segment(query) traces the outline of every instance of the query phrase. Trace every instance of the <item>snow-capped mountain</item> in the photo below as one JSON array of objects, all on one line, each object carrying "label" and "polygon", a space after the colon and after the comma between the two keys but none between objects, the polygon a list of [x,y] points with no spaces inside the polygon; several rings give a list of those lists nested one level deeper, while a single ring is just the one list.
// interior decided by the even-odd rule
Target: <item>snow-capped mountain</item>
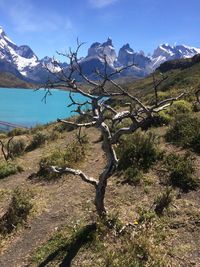
[{"label": "snow-capped mountain", "polygon": [[106,59],[108,64],[107,68],[107,72],[110,73],[114,71],[116,66],[117,61],[117,57],[114,46],[113,47],[112,41],[109,37],[106,42],[102,43],[96,42],[92,44],[88,50],[88,53],[86,57],[79,60],[79,64],[80,64],[84,73],[92,78],[95,78],[96,76],[94,73],[97,68],[100,72],[104,69],[105,59],[104,57],[106,56]]},{"label": "snow-capped mountain", "polygon": [[125,66],[126,65],[130,65],[134,63],[134,64],[140,68],[145,68],[149,65],[151,61],[149,57],[145,56],[143,51],[139,52],[134,52],[134,51],[130,46],[128,43],[125,45],[121,47],[123,48],[120,48],[118,56],[118,62],[122,64],[121,65]]},{"label": "snow-capped mountain", "polygon": [[107,61],[109,65],[114,66],[117,59],[117,57],[114,46],[113,47],[112,41],[109,37],[108,40],[102,44],[97,42],[91,45],[91,46],[88,50],[88,54],[86,57],[87,61],[89,59],[95,58],[99,58],[103,63],[104,61],[104,55],[106,55]]},{"label": "snow-capped mountain", "polygon": [[55,72],[61,71],[59,67],[54,68],[51,58],[48,58],[48,62],[43,59],[44,60],[39,60],[30,47],[26,45],[18,46],[7,37],[2,27],[0,27],[0,59],[2,64],[2,66],[4,61],[7,66],[7,72],[9,69],[9,64],[10,66],[10,72],[14,74],[12,69],[16,69],[16,71],[20,73],[25,79],[29,79],[40,83],[42,76],[46,79],[49,75],[48,70],[47,72],[46,67]]},{"label": "snow-capped mountain", "polygon": [[[118,56],[112,41],[109,37],[106,42],[101,43],[97,42],[93,43],[89,49],[86,57],[82,57],[79,61],[80,64],[84,73],[91,78],[97,78],[94,74],[94,70],[104,71],[104,57],[106,54],[107,64],[107,73],[113,72],[117,68],[121,68],[130,65],[134,63],[134,66],[128,68],[115,77],[121,76],[142,77],[146,76],[162,64],[163,62],[175,59],[188,58],[200,53],[200,48],[196,48],[183,45],[179,45],[171,46],[167,44],[163,44],[157,47],[151,57],[144,54],[144,52],[137,52],[132,49],[128,43],[122,46],[119,51]],[[65,63],[54,65],[54,59],[47,56],[42,59],[39,59],[29,46],[25,45],[18,46],[7,37],[2,27],[0,27],[0,72],[10,72],[20,78],[36,82],[44,83],[49,77],[53,77],[52,73],[56,73],[60,72],[61,68],[64,68],[67,74],[68,67],[67,63]],[[77,75],[76,79],[80,79],[79,75]]]},{"label": "snow-capped mountain", "polygon": [[164,63],[166,61],[177,59],[186,58],[190,58],[194,56],[195,55],[200,53],[200,49],[198,48],[190,47],[185,45],[181,45],[171,46],[168,44],[163,44],[159,46],[158,47],[158,48],[154,50],[151,61],[152,61],[152,68],[155,69],[160,66],[160,64]]}]

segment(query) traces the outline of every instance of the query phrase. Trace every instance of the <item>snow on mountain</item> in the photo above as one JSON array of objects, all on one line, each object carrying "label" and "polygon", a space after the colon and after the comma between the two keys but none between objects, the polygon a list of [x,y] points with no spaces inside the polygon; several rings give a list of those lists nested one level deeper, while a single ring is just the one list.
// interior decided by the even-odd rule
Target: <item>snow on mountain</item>
[{"label": "snow on mountain", "polygon": [[[56,59],[48,57],[47,55],[45,58],[44,56],[44,58],[40,60],[40,62],[44,68],[48,69],[49,70],[53,73],[57,73],[61,71],[61,69],[62,63],[61,66],[60,65],[60,64]],[[56,63],[57,61],[58,63],[58,64]]]},{"label": "snow on mountain", "polygon": [[132,49],[128,43],[126,44],[120,48],[118,55],[118,62],[123,66],[124,66],[128,65],[133,64],[134,58],[134,50]]},{"label": "snow on mountain", "polygon": [[[106,42],[101,43],[97,42],[93,43],[89,49],[86,57],[82,57],[79,61],[85,74],[90,77],[95,78],[94,72],[97,68],[100,71],[104,71],[104,59],[105,55],[108,63],[107,68],[108,73],[112,72],[117,68],[125,67],[134,63],[135,65],[130,68],[123,71],[116,77],[124,76],[142,77],[150,73],[162,64],[163,62],[175,59],[188,58],[192,57],[200,52],[200,48],[191,47],[184,45],[179,45],[171,46],[168,44],[163,44],[157,47],[151,57],[144,54],[144,52],[135,52],[128,43],[122,46],[119,51],[118,55],[117,55],[111,38],[108,38]],[[54,58],[46,57],[40,60],[38,58],[29,46],[25,45],[18,46],[11,40],[7,37],[2,27],[0,27],[0,71],[8,71],[18,76],[22,75],[23,78],[38,82],[45,82],[49,77],[53,77],[52,73],[59,73],[62,67],[67,73],[68,67],[67,63],[54,64]],[[80,79],[80,75],[76,75],[76,79]]]},{"label": "snow on mountain", "polygon": [[[0,31],[0,58],[5,60],[14,65],[19,71],[22,75],[28,76],[27,71],[25,71],[25,68],[30,67],[28,68],[32,68],[34,67],[38,64],[38,60],[37,58],[32,51],[28,46],[25,46],[19,47],[12,42],[6,35],[1,26]],[[24,53],[29,52],[29,56],[25,57]]]},{"label": "snow on mountain", "polygon": [[38,72],[42,71],[44,76],[46,77],[48,72],[46,69],[47,66],[52,72],[57,72],[61,69],[57,67],[53,68],[52,59],[49,58],[48,64],[44,65],[44,60],[40,61],[29,46],[26,45],[18,46],[7,37],[2,27],[0,27],[0,59],[9,63],[18,71],[19,71],[21,75],[28,79],[30,79],[34,81],[40,82],[41,75],[38,75]]},{"label": "snow on mountain", "polygon": [[191,47],[184,45],[179,45],[171,46],[168,44],[163,44],[159,46],[158,47],[158,48],[154,50],[154,51],[153,55],[151,59],[152,63],[152,69],[155,69],[160,66],[160,64],[164,63],[166,61],[177,59],[186,58],[190,58],[199,53],[200,53],[200,49],[198,48]]}]

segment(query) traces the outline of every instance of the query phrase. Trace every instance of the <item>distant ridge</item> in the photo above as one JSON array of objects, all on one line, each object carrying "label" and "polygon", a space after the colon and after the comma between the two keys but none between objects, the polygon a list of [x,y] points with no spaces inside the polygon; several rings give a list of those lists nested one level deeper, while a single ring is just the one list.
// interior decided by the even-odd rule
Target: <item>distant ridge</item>
[{"label": "distant ridge", "polygon": [[[106,55],[108,64],[108,73],[113,71],[114,69],[123,67],[134,63],[134,66],[122,72],[114,78],[126,77],[137,78],[145,77],[157,68],[163,63],[170,60],[179,59],[190,58],[200,53],[200,48],[197,48],[184,45],[179,45],[171,46],[168,44],[163,44],[157,47],[151,56],[147,56],[143,51],[137,52],[127,43],[121,47],[118,53],[116,51],[111,38],[109,37],[104,43],[95,42],[89,47],[87,56],[79,59],[79,63],[86,75],[92,79],[95,79],[94,70],[98,68],[101,72],[104,67],[104,55]],[[67,74],[68,68],[68,63],[60,63],[60,66],[53,66],[53,59],[47,56],[40,60],[29,46],[25,45],[18,46],[7,36],[3,28],[0,26],[0,72],[8,72],[21,79],[25,80],[26,82],[43,83],[49,78],[55,78],[46,68],[50,69],[52,73],[59,73],[62,67]],[[76,75],[75,78],[80,80],[80,76]]]}]

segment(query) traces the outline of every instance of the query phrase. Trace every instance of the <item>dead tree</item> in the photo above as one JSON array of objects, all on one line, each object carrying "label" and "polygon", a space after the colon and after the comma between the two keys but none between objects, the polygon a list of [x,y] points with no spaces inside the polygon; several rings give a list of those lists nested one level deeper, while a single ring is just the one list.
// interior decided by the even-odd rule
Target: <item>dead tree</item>
[{"label": "dead tree", "polygon": [[[61,168],[58,166],[50,166],[51,171],[62,174],[65,173],[72,174],[80,177],[85,182],[93,186],[95,190],[95,204],[97,212],[101,218],[106,216],[107,212],[105,205],[105,195],[108,179],[116,172],[118,165],[118,160],[115,148],[121,137],[134,132],[140,128],[146,128],[158,113],[169,106],[184,95],[183,93],[176,97],[169,98],[158,103],[157,91],[158,83],[154,80],[156,87],[156,103],[152,106],[148,106],[146,105],[136,97],[126,90],[113,79],[115,75],[120,73],[128,67],[117,69],[113,73],[108,73],[107,68],[108,65],[106,55],[104,57],[105,64],[104,71],[95,70],[96,76],[99,78],[98,81],[89,79],[85,74],[78,59],[78,52],[82,44],[78,44],[77,48],[75,52],[70,51],[67,55],[63,55],[68,57],[70,64],[68,73],[63,68],[60,73],[56,74],[57,82],[49,82],[46,86],[46,96],[51,88],[68,88],[70,91],[71,106],[75,106],[75,112],[83,117],[87,114],[84,110],[85,105],[89,104],[91,108],[89,113],[90,121],[85,123],[79,123],[58,119],[59,122],[78,128],[87,127],[85,128],[96,127],[101,133],[102,137],[102,148],[106,157],[106,165],[99,177],[94,178],[89,176],[81,170],[69,168]],[[109,105],[107,99],[125,98],[129,101],[127,110],[119,111]],[[88,100],[83,103],[76,102],[72,96],[72,92],[76,92],[86,97]],[[130,125],[127,127],[121,127],[114,131],[111,131],[111,125],[120,125],[119,123],[124,121],[126,119],[130,119]],[[84,82],[89,86],[90,90],[83,89],[80,84],[75,79],[77,72]],[[57,67],[59,63],[55,61],[54,63]],[[109,83],[112,87],[106,87]],[[107,123],[109,119],[112,123]],[[110,115],[108,119],[108,111]]]},{"label": "dead tree", "polygon": [[153,85],[155,97],[155,105],[157,106],[159,102],[158,97],[158,88],[161,84],[161,83],[167,79],[168,78],[167,76],[163,76],[162,72],[161,75],[161,79],[157,80],[154,72],[152,75],[153,81]]},{"label": "dead tree", "polygon": [[0,140],[1,149],[3,156],[6,162],[7,161],[10,159],[13,159],[13,157],[10,147],[11,141],[12,141],[14,137],[10,137],[5,146],[5,144],[4,144],[2,140]]}]

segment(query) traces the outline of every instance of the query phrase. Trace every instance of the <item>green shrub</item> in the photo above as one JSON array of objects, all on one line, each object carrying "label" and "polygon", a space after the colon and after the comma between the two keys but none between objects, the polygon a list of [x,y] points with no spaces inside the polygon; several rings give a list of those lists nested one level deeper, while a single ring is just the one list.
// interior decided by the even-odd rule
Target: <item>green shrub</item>
[{"label": "green shrub", "polygon": [[55,173],[50,173],[49,168],[49,166],[55,166],[63,168],[66,167],[72,167],[77,163],[83,160],[85,156],[86,152],[86,147],[85,145],[81,145],[77,142],[74,142],[70,144],[63,150],[57,149],[50,153],[49,155],[42,158],[39,164],[40,166],[39,175],[44,177],[48,179],[52,179],[61,176]]},{"label": "green shrub", "polygon": [[59,139],[61,135],[58,131],[54,130],[49,134],[49,140],[53,140],[52,141]]},{"label": "green shrub", "polygon": [[188,147],[192,148],[196,152],[200,153],[200,118],[195,118],[195,117],[188,114],[189,115],[184,114],[186,115],[177,116],[174,122],[167,132],[165,137],[167,141],[172,142],[177,145],[184,147]]},{"label": "green shrub", "polygon": [[182,155],[177,155],[173,153],[172,153],[167,156],[165,160],[165,164],[169,173],[169,183],[173,186],[181,188],[183,191],[187,192],[190,190],[195,190],[199,185],[199,184],[197,180],[194,175],[195,169],[194,171],[193,161],[192,157],[188,154]]},{"label": "green shrub", "polygon": [[138,213],[139,213],[139,217],[138,221],[139,223],[148,222],[155,218],[156,214],[154,213],[156,212],[150,209],[148,209],[141,207],[143,208],[139,208]]},{"label": "green shrub", "polygon": [[0,179],[2,179],[9,176],[18,173],[16,172],[21,172],[23,169],[19,166],[17,166],[13,164],[7,162],[3,162],[1,163],[0,161]]},{"label": "green shrub", "polygon": [[7,138],[7,134],[3,133],[2,134],[0,130],[0,139],[4,139]]},{"label": "green shrub", "polygon": [[172,196],[171,192],[172,192],[171,188],[167,188],[167,190],[159,195],[158,196],[155,200],[154,202],[155,208],[156,209],[154,209],[157,215],[163,215],[164,210],[167,209],[172,201]]},{"label": "green shrub", "polygon": [[31,201],[33,196],[30,190],[26,189],[22,189],[18,187],[14,190],[11,201],[9,205],[8,209],[4,216],[0,219],[0,233],[3,234],[11,233],[16,227],[26,221],[31,209],[32,209],[33,205]]},{"label": "green shrub", "polygon": [[10,152],[14,157],[22,155],[24,153],[26,145],[25,141],[22,139],[18,139],[20,140],[12,140],[12,142],[10,144]]},{"label": "green shrub", "polygon": [[141,182],[142,174],[143,172],[147,172],[152,165],[162,156],[158,149],[156,137],[152,132],[146,133],[139,131],[130,136],[123,138],[117,148],[117,155],[119,159],[119,163],[118,168],[119,171],[124,171],[124,181],[121,183],[128,183],[132,185],[137,185]]},{"label": "green shrub", "polygon": [[170,108],[169,113],[172,116],[174,116],[178,114],[187,114],[191,112],[192,112],[192,104],[185,100],[177,100],[179,101],[175,101]]},{"label": "green shrub", "polygon": [[148,171],[149,169],[155,162],[159,157],[161,155],[158,149],[157,143],[156,136],[150,132],[148,133],[144,133],[140,131],[137,132],[127,137],[122,140],[117,148],[117,153],[119,160],[119,170],[125,170],[129,168],[130,167],[137,167],[139,170]]},{"label": "green shrub", "polygon": [[42,125],[38,124],[36,125],[32,128],[31,128],[30,132],[31,130],[31,134],[35,134],[44,130],[45,129],[45,125]]},{"label": "green shrub", "polygon": [[174,118],[178,115],[183,114],[188,114],[192,112],[192,104],[185,100],[181,100],[174,102],[170,107],[165,110],[160,111],[158,115],[154,117],[153,127],[154,126],[158,126],[167,125],[171,122],[172,122]]},{"label": "green shrub", "polygon": [[64,123],[60,123],[59,125],[55,126],[55,131],[58,131],[60,133],[67,132],[71,131],[75,129],[75,126],[66,124]]},{"label": "green shrub", "polygon": [[136,167],[129,167],[125,172],[124,176],[125,180],[124,182],[126,182],[131,185],[135,185],[135,186],[139,184],[140,184],[142,175],[142,172]]},{"label": "green shrub", "polygon": [[43,145],[48,139],[49,138],[47,134],[42,132],[39,132],[34,135],[32,140],[30,144],[27,148],[28,152],[29,151],[33,150]]},{"label": "green shrub", "polygon": [[29,130],[24,128],[16,128],[8,132],[8,135],[9,137],[22,135],[30,133],[29,132]]},{"label": "green shrub", "polygon": [[153,119],[152,126],[157,127],[164,126],[162,125],[167,125],[172,121],[172,117],[169,115],[167,110],[163,110],[158,113],[160,114],[155,115]]}]

